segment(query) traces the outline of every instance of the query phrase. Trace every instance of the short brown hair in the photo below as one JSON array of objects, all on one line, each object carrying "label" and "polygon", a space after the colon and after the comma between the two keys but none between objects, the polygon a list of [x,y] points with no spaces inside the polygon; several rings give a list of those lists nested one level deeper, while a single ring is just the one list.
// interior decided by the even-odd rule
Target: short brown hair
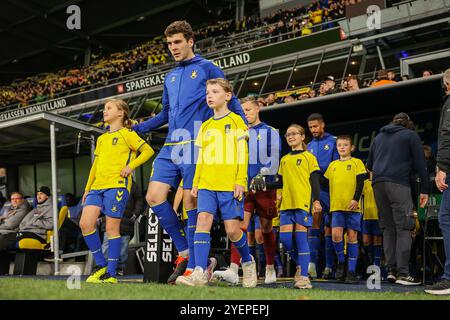
[{"label": "short brown hair", "polygon": [[227,80],[223,78],[214,78],[216,79],[211,79],[207,80],[206,85],[206,86],[210,85],[214,85],[216,84],[220,86],[228,93],[233,93],[233,88],[230,82]]},{"label": "short brown hair", "polygon": [[336,140],[336,141],[339,140],[347,140],[349,141],[351,146],[353,146],[353,140],[351,136],[352,135],[344,134],[343,135],[339,135]]},{"label": "short brown hair", "polygon": [[194,33],[191,26],[187,21],[183,20],[184,21],[175,21],[170,24],[165,30],[164,34],[167,38],[168,37],[172,36],[178,33],[182,33],[186,40],[190,40],[190,39],[194,40]]}]

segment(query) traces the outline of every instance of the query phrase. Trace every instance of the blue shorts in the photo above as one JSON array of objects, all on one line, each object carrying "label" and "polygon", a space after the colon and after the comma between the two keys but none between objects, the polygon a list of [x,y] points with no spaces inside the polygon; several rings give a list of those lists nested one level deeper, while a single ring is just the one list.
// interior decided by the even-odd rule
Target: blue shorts
[{"label": "blue shorts", "polygon": [[100,207],[103,214],[110,217],[115,218],[122,218],[129,196],[129,191],[125,188],[110,188],[112,189],[91,190],[86,197],[85,206],[89,206],[90,205]]},{"label": "blue shorts", "polygon": [[204,189],[200,189],[198,192],[197,211],[198,213],[202,212],[206,212],[211,213],[214,217],[214,221],[223,221],[227,220],[238,219],[243,220],[244,214],[244,197],[240,201],[234,197],[234,192],[230,191],[212,191]]},{"label": "blue shorts", "polygon": [[152,173],[151,171],[150,181],[156,181],[168,184],[174,189],[178,188],[179,183],[183,178],[183,189],[192,189],[192,185],[196,166],[195,162],[197,151],[196,153],[197,147],[196,148],[193,141],[188,143],[173,145],[164,145],[153,163]]},{"label": "blue shorts", "polygon": [[254,214],[253,214],[250,221],[248,228],[247,227],[247,232],[255,232],[255,230],[261,229],[260,223],[260,219],[258,215]]},{"label": "blue shorts", "polygon": [[355,212],[336,211],[331,213],[332,217],[332,228],[340,227],[354,230],[355,231],[361,231],[361,217],[362,217],[361,213]]},{"label": "blue shorts", "polygon": [[379,221],[377,220],[363,220],[362,223],[362,234],[364,234],[374,236],[382,236],[382,234],[381,230],[379,226]]},{"label": "blue shorts", "polygon": [[330,209],[330,199],[329,192],[321,190],[320,193],[320,202],[322,209],[322,221],[321,225],[320,230],[323,231],[324,227],[331,227],[331,215],[329,211]]},{"label": "blue shorts", "polygon": [[280,213],[280,226],[295,224],[297,224],[301,225],[305,227],[311,227],[312,225],[312,215],[309,213],[303,210],[299,209],[295,209],[291,210],[281,210]]}]

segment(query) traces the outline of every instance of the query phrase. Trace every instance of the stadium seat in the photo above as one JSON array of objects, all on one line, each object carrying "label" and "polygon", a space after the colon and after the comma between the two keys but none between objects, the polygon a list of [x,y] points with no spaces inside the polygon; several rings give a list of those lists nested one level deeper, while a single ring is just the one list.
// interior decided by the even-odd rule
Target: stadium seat
[{"label": "stadium seat", "polygon": [[[18,243],[18,251],[15,258],[14,275],[32,275],[36,274],[37,264],[43,253],[49,249],[51,243],[51,239],[53,235],[53,230],[47,230],[47,237],[45,245],[39,241],[35,239],[29,238],[21,239]],[[64,205],[59,212],[58,223],[58,230],[60,229],[67,215],[68,211],[68,207]]]}]

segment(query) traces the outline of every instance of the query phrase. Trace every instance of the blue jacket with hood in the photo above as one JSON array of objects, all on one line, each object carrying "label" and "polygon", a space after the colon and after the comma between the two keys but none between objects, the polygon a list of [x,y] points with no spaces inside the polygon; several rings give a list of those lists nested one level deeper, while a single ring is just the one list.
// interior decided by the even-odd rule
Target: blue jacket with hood
[{"label": "blue jacket with hood", "polygon": [[[206,81],[210,79],[219,78],[226,78],[221,69],[208,60],[207,60],[196,54],[195,58],[181,62],[165,76],[164,89],[162,99],[163,110],[155,117],[132,127],[139,134],[143,134],[158,128],[167,123],[169,127],[166,143],[175,143],[195,140],[197,134],[201,124],[202,123],[213,116],[213,111],[208,106],[206,100]],[[232,99],[228,105],[230,110],[239,115],[247,122],[241,106],[234,94]]]}]

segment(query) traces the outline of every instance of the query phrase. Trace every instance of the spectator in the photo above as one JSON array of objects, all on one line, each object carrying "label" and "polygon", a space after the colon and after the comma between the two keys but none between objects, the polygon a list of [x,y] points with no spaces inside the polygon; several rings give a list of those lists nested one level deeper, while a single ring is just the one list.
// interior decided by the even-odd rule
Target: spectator
[{"label": "spectator", "polygon": [[439,215],[439,226],[443,235],[446,260],[445,259],[444,274],[442,280],[433,285],[426,288],[424,292],[437,295],[450,294],[450,190],[448,186],[450,182],[450,175],[447,174],[450,172],[450,133],[449,128],[450,114],[448,111],[450,107],[450,69],[447,69],[444,74],[442,81],[445,97],[443,101],[440,118],[438,134],[438,143],[436,183],[437,187],[443,194]]},{"label": "spectator", "polygon": [[296,101],[296,99],[291,95],[289,95],[284,98],[284,103],[291,103]]},{"label": "spectator", "polygon": [[311,99],[312,98],[316,97],[317,94],[315,90],[313,88],[309,91],[309,95]]},{"label": "spectator", "polygon": [[422,77],[428,77],[433,75],[433,72],[430,70],[424,70],[422,74]]},{"label": "spectator", "polygon": [[269,106],[275,104],[276,104],[276,98],[275,94],[272,93],[268,95],[265,102],[267,106]]},{"label": "spectator", "polygon": [[396,81],[396,75],[394,71],[389,71],[388,70],[387,75],[388,80],[395,81]]},{"label": "spectator", "polygon": [[[119,275],[123,275],[127,259],[128,259],[128,246],[130,241],[134,236],[134,224],[144,212],[145,206],[143,197],[139,189],[137,184],[133,182],[132,185],[130,194],[120,225],[120,232],[122,240],[121,247],[120,255],[117,273]],[[104,237],[102,247],[102,251],[106,258],[108,256],[108,241],[107,237]],[[103,222],[102,227],[102,231],[105,232],[105,225]]]},{"label": "spectator", "polygon": [[412,242],[411,232],[415,227],[415,218],[413,214],[414,205],[411,195],[410,177],[416,172],[420,178],[420,206],[424,207],[428,200],[429,187],[424,154],[421,141],[417,133],[411,129],[413,126],[408,115],[404,113],[398,113],[390,124],[382,128],[380,133],[375,138],[370,150],[367,166],[368,170],[373,171],[373,186],[375,198],[379,212],[379,223],[383,233],[384,249],[388,271],[388,281],[404,285],[419,285],[421,281],[416,281],[409,273],[409,264]]},{"label": "spectator", "polygon": [[43,244],[47,244],[47,231],[53,229],[53,210],[49,187],[42,186],[37,193],[37,207],[29,212],[23,219],[19,225],[19,229],[17,233],[8,233],[0,235],[0,251],[7,250],[23,238],[32,238],[38,240]]},{"label": "spectator", "polygon": [[377,82],[371,85],[371,87],[376,87],[391,84],[396,83],[395,81],[391,80],[388,79],[388,74],[386,70],[382,69],[378,71],[377,76]]},{"label": "spectator", "polygon": [[341,91],[345,92],[354,91],[360,90],[361,85],[360,82],[360,78],[355,75],[350,75],[343,80],[341,86]]},{"label": "spectator", "polygon": [[24,217],[31,211],[31,207],[25,199],[24,201],[23,195],[19,192],[13,192],[11,195],[11,205],[9,209],[5,210],[4,214],[0,218],[0,236],[9,233],[15,233],[19,230],[19,226]]},{"label": "spectator", "polygon": [[[7,181],[6,168],[0,168],[0,195],[3,195],[1,196],[6,197],[7,195]],[[1,206],[3,203],[0,203],[0,207]]]}]

